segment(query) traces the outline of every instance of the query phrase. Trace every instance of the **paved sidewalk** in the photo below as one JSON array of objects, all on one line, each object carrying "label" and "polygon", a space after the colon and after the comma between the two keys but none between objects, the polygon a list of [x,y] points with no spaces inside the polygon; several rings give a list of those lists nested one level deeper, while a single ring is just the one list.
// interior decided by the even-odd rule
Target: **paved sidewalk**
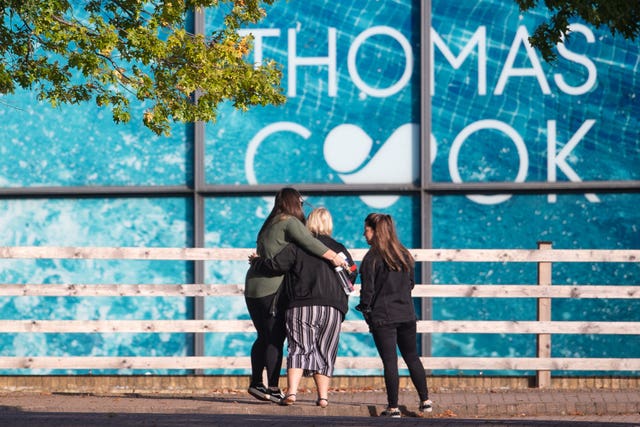
[{"label": "paved sidewalk", "polygon": [[[386,425],[400,421],[377,417],[387,404],[384,391],[371,391],[331,392],[329,408],[324,409],[316,407],[314,393],[300,393],[296,405],[285,407],[256,400],[244,392],[215,392],[208,396],[189,397],[160,395],[118,396],[18,393],[0,394],[0,426],[108,426],[156,426],[247,425],[256,422],[272,425]],[[640,426],[640,390],[570,390],[566,391],[515,390],[494,392],[460,391],[432,393],[431,397],[434,402],[433,412],[424,418],[417,418],[417,397],[414,391],[401,391],[400,404],[403,414],[402,425],[407,426],[427,423],[439,426],[499,425],[574,426],[584,425],[623,426]]]}]

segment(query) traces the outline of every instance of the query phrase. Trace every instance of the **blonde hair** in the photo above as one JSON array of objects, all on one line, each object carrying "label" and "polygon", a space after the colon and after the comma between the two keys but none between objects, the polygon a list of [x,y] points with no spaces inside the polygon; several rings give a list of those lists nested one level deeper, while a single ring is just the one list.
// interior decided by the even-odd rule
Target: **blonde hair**
[{"label": "blonde hair", "polygon": [[315,235],[324,235],[331,236],[333,229],[333,224],[332,217],[329,211],[323,207],[312,210],[307,219],[307,228]]}]

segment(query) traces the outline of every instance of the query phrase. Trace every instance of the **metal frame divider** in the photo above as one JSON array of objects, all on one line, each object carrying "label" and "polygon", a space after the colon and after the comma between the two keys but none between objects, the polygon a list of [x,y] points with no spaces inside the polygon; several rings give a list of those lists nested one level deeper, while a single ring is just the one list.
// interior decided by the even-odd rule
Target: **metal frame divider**
[{"label": "metal frame divider", "polygon": [[[421,189],[420,194],[420,212],[421,248],[432,248],[432,221],[432,196],[423,189],[428,187],[432,180],[430,139],[431,131],[431,117],[430,74],[431,65],[429,60],[430,54],[431,0],[421,0],[420,9],[421,13],[420,22],[420,134],[420,157],[421,161],[420,174]],[[432,320],[432,298],[421,298],[421,320]],[[432,347],[431,335],[421,334],[421,352],[424,357],[431,357]],[[421,283],[430,283],[432,271],[431,263],[421,263]]]},{"label": "metal frame divider", "polygon": [[[205,202],[204,197],[200,192],[205,184],[205,166],[204,162],[205,154],[204,143],[205,145],[204,127],[204,123],[200,121],[193,124],[193,195],[192,199],[193,205],[193,246],[197,248],[205,246]],[[193,268],[193,278],[195,284],[205,284],[205,261],[194,261]],[[205,302],[204,297],[193,297],[193,314],[194,320],[204,320],[205,308]],[[194,34],[204,34],[205,30],[205,21],[204,12],[201,8],[197,8],[194,13]],[[204,334],[200,333],[194,334],[193,351],[195,357],[204,356]],[[203,374],[203,370],[196,370],[195,374]],[[195,101],[197,103],[197,94]]]}]

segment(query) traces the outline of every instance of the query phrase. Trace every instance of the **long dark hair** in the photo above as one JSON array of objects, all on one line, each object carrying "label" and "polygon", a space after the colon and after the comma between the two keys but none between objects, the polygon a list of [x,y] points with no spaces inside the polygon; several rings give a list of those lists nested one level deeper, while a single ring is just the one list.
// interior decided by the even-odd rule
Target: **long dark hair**
[{"label": "long dark hair", "polygon": [[414,267],[414,260],[407,248],[401,244],[397,236],[395,225],[391,216],[386,214],[372,213],[365,218],[365,225],[371,228],[374,232],[371,242],[371,249],[379,254],[390,269],[396,271],[408,271]]},{"label": "long dark hair", "polygon": [[289,187],[282,188],[276,195],[273,209],[265,220],[258,234],[258,240],[262,233],[266,228],[276,217],[285,215],[292,216],[300,220],[304,225],[305,221],[305,217],[302,209],[301,194],[296,189]]}]

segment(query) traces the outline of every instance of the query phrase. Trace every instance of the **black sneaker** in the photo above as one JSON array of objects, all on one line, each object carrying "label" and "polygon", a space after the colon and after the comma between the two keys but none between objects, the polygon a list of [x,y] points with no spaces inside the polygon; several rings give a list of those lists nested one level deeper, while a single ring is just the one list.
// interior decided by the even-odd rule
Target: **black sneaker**
[{"label": "black sneaker", "polygon": [[268,388],[266,390],[268,396],[267,400],[280,404],[285,397],[284,393],[279,389],[278,388],[274,389]]},{"label": "black sneaker", "polygon": [[259,400],[266,401],[271,401],[269,391],[264,385],[258,385],[256,386],[250,386],[248,389],[248,393],[254,397]]},{"label": "black sneaker", "polygon": [[397,418],[401,418],[401,413],[399,409],[397,408],[387,408],[379,415],[382,417]]},{"label": "black sneaker", "polygon": [[420,403],[419,410],[420,413],[428,412],[432,412],[432,407],[433,403],[431,400],[427,400],[425,401]]}]

